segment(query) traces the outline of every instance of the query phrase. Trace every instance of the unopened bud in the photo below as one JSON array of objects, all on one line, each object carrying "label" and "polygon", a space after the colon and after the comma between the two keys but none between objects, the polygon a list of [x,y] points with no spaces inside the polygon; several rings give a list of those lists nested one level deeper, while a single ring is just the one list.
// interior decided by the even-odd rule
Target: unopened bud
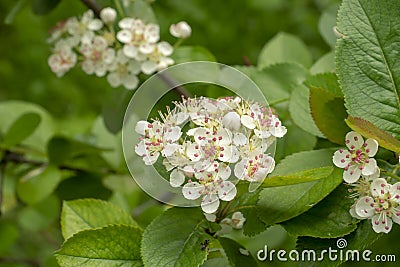
[{"label": "unopened bud", "polygon": [[183,39],[188,38],[191,34],[191,30],[192,32],[190,25],[186,22],[184,21],[182,21],[176,24],[172,24],[170,27],[170,31],[171,35],[177,38],[181,38]]},{"label": "unopened bud", "polygon": [[110,24],[114,22],[116,18],[117,14],[116,10],[110,7],[105,7],[107,8],[103,8],[100,13],[100,17],[105,24]]}]

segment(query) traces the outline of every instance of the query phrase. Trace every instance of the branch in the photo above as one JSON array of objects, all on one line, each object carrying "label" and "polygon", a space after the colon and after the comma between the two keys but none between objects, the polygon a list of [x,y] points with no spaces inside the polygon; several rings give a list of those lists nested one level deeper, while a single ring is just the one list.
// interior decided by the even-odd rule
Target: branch
[{"label": "branch", "polygon": [[182,86],[177,85],[177,82],[172,79],[171,77],[162,72],[157,74],[161,77],[161,78],[168,86],[173,87],[176,92],[181,96],[182,96],[186,98],[192,97],[192,95],[187,89]]},{"label": "branch", "polygon": [[100,12],[102,8],[95,0],[82,0],[80,1],[88,7],[88,8],[92,10],[97,17],[100,17]]}]

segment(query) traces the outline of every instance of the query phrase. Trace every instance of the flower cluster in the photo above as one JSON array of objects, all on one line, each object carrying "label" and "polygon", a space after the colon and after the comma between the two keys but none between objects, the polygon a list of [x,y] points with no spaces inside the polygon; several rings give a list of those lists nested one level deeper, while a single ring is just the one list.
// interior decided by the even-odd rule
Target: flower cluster
[{"label": "flower cluster", "polygon": [[[185,198],[191,200],[202,198],[201,205],[204,212],[213,214],[218,208],[221,200],[230,202],[236,195],[236,185],[231,181],[232,171],[237,179],[252,182],[260,182],[275,168],[275,161],[266,151],[276,138],[283,137],[286,133],[286,129],[275,114],[270,109],[266,108],[255,102],[249,102],[237,97],[215,99],[201,98],[189,98],[175,104],[175,108],[166,114],[160,114],[162,119],[151,122],[139,121],[134,129],[140,134],[140,140],[134,151],[141,157],[146,165],[153,165],[162,156],[163,164],[170,173],[169,183],[173,187],[182,187],[182,193]],[[190,129],[183,134],[182,129],[188,122]]]},{"label": "flower cluster", "polygon": [[350,209],[350,213],[354,218],[361,219],[370,219],[371,221],[373,230],[378,233],[387,233],[391,230],[393,222],[400,224],[400,182],[393,184],[388,183],[387,178],[381,177],[380,170],[374,157],[377,152],[379,146],[377,141],[371,138],[367,139],[365,142],[361,135],[355,132],[349,132],[346,136],[345,143],[349,150],[341,149],[335,152],[333,156],[333,162],[337,167],[344,168],[343,179],[354,187],[348,191],[353,192],[352,197],[356,200]]},{"label": "flower cluster", "polygon": [[[148,75],[172,65],[174,61],[171,57],[174,49],[168,42],[160,41],[160,32],[159,25],[151,23],[146,23],[140,19],[125,17],[117,22],[117,12],[112,8],[108,7],[101,10],[100,18],[96,18],[90,9],[79,18],[73,17],[61,23],[53,30],[49,41],[53,46],[51,55],[48,60],[49,67],[59,78],[79,63],[83,71],[90,75],[94,74],[99,77],[107,76],[108,83],[113,87],[123,86],[128,89],[135,89],[139,83],[138,74],[141,72]],[[179,38],[186,38],[190,36],[191,28],[185,21],[171,26],[171,34]]]}]

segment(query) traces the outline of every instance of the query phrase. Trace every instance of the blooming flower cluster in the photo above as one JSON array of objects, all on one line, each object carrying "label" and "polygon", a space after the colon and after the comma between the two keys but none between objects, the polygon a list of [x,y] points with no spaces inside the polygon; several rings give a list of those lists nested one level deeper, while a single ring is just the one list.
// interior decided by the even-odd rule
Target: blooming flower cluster
[{"label": "blooming flower cluster", "polygon": [[356,200],[350,209],[350,213],[354,218],[371,220],[373,230],[378,233],[387,233],[391,230],[393,222],[400,224],[400,181],[394,184],[390,184],[385,177],[381,177],[380,170],[374,157],[377,152],[379,146],[377,141],[371,138],[367,139],[365,142],[361,135],[355,132],[349,132],[346,136],[346,145],[349,150],[341,149],[335,152],[333,156],[333,162],[337,167],[344,168],[343,179],[354,187],[348,191],[353,192],[352,197]]},{"label": "blooming flower cluster", "polygon": [[[90,75],[94,74],[99,77],[107,76],[108,83],[113,87],[123,86],[128,89],[135,89],[139,81],[137,76],[141,72],[148,75],[172,65],[174,61],[170,58],[174,49],[167,41],[160,41],[160,32],[159,25],[151,23],[146,23],[140,19],[125,17],[117,22],[117,12],[112,8],[108,7],[101,10],[100,18],[96,18],[90,9],[79,18],[73,17],[61,23],[54,29],[48,41],[53,45],[52,53],[48,60],[49,67],[59,78],[79,63],[83,71]],[[191,28],[185,21],[171,26],[171,35],[184,39],[190,36]]]},{"label": "blooming flower cluster", "polygon": [[[270,109],[266,108],[255,102],[249,102],[237,97],[214,99],[202,97],[185,99],[181,102],[175,102],[175,108],[166,114],[160,114],[162,120],[154,120],[153,122],[139,121],[134,129],[140,134],[140,140],[134,151],[141,157],[146,165],[153,165],[162,155],[164,167],[170,172],[170,186],[175,187],[182,187],[182,193],[185,198],[191,200],[202,198],[201,205],[204,212],[213,214],[218,208],[221,200],[230,202],[236,195],[237,191],[235,185],[231,180],[232,172],[237,179],[252,182],[260,182],[275,168],[275,161],[266,151],[276,138],[283,137],[286,133],[286,129],[275,114]],[[188,122],[190,129],[183,134],[182,130]]]}]

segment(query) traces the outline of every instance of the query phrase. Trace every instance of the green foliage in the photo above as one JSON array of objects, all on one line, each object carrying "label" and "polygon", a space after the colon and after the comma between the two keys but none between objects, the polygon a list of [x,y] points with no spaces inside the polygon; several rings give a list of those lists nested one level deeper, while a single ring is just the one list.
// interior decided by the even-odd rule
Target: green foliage
[{"label": "green foliage", "polygon": [[207,240],[213,240],[211,236],[204,232],[205,217],[199,209],[171,208],[155,219],[144,231],[141,248],[143,260],[145,266],[200,266],[206,259],[207,255],[207,251],[200,246]]},{"label": "green foliage", "polygon": [[173,55],[172,56],[176,64],[192,61],[216,61],[215,56],[205,48],[201,46],[180,46],[175,50]]},{"label": "green foliage", "polygon": [[40,123],[41,119],[39,115],[35,113],[28,113],[19,117],[11,126],[8,130],[4,137],[3,146],[7,147],[11,147],[16,145],[31,135],[36,129]]},{"label": "green foliage", "polygon": [[54,9],[61,1],[62,0],[34,0],[33,2],[32,9],[35,14],[40,15],[44,15],[48,13]]},{"label": "green foliage", "polygon": [[59,250],[55,254],[58,263],[62,266],[142,266],[140,255],[140,245],[142,232],[139,228],[127,225],[110,225],[102,228],[85,230],[77,233],[67,240]]},{"label": "green foliage", "polygon": [[374,1],[362,0],[355,1],[344,0],[338,14],[338,31],[344,36],[338,40],[336,54],[337,71],[343,91],[349,115],[366,120],[399,139],[400,135],[400,76],[400,67],[397,60],[397,53],[400,49],[400,37],[398,33],[400,2],[395,0]]},{"label": "green foliage", "polygon": [[302,40],[295,36],[284,32],[278,34],[267,43],[263,48],[260,53],[258,60],[258,67],[262,69],[267,66],[278,63],[289,62],[295,62],[300,64],[306,67],[310,67],[312,63],[312,57],[307,47]]},{"label": "green foliage", "polygon": [[129,215],[116,206],[108,202],[94,199],[80,199],[76,200],[63,202],[63,207],[61,215],[61,226],[63,237],[67,239],[76,233],[83,230],[102,227],[111,224],[122,224],[136,226],[138,226]]},{"label": "green foliage", "polygon": [[223,249],[229,260],[230,266],[253,266],[257,265],[257,264],[256,260],[251,256],[253,255],[244,255],[240,250],[240,249],[244,249],[241,245],[234,241],[234,240],[226,238],[219,238],[218,240],[221,245],[222,245]]}]

